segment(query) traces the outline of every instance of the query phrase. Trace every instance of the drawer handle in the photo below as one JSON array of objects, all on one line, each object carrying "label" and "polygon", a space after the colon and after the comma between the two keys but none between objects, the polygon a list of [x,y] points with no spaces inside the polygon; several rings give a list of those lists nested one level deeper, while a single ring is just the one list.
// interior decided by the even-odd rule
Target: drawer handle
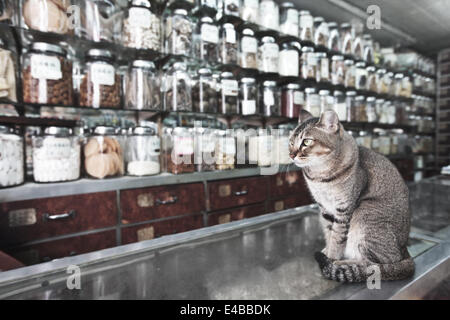
[{"label": "drawer handle", "polygon": [[169,205],[177,203],[178,199],[178,197],[174,196],[173,196],[171,200],[161,201],[163,200],[156,199],[156,201],[155,201],[157,206],[162,205]]},{"label": "drawer handle", "polygon": [[243,190],[245,191],[235,192],[235,196],[241,196],[249,194],[248,193],[248,191],[247,190]]},{"label": "drawer handle", "polygon": [[76,214],[76,211],[74,210],[69,211],[71,212],[55,215],[51,215],[47,213],[46,212],[43,216],[44,221],[51,221],[62,220],[72,218],[74,218]]}]

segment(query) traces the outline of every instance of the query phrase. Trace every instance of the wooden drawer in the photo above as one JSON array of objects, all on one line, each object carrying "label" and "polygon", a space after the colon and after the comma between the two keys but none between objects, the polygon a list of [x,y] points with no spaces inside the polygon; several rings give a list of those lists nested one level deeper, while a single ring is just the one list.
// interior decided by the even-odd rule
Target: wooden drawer
[{"label": "wooden drawer", "polygon": [[10,256],[0,251],[0,272],[6,271],[23,267],[24,265],[17,260]]},{"label": "wooden drawer", "polygon": [[219,181],[208,183],[209,201],[210,205],[209,207],[211,211],[241,206],[265,201],[268,195],[267,182],[267,177],[253,177],[251,178],[235,179],[231,180]]},{"label": "wooden drawer", "polygon": [[126,190],[121,192],[120,198],[122,214],[122,223],[127,224],[135,222],[142,222],[161,218],[177,216],[194,213],[198,213],[205,209],[205,200],[203,183],[191,184],[166,186],[142,189]]},{"label": "wooden drawer", "polygon": [[303,193],[302,195],[295,195],[275,200],[270,201],[268,209],[269,213],[281,211],[297,207],[309,205],[313,203],[313,201],[309,195],[309,193],[306,197]]},{"label": "wooden drawer", "polygon": [[122,228],[121,232],[122,238],[121,245],[148,240],[166,235],[180,233],[204,227],[203,218],[202,214],[197,215],[173,219],[135,226]]},{"label": "wooden drawer", "polygon": [[270,177],[270,190],[271,198],[283,197],[284,196],[296,194],[302,196],[306,193],[309,195],[305,180],[301,171],[292,171],[278,174]]},{"label": "wooden drawer", "polygon": [[116,192],[107,192],[105,193],[100,193],[43,199],[6,203],[0,204],[0,246],[3,247],[12,245],[23,244],[31,241],[49,238],[56,236],[114,226],[117,224],[117,217]]},{"label": "wooden drawer", "polygon": [[254,205],[245,207],[227,212],[221,213],[216,213],[208,214],[207,226],[211,226],[231,222],[254,217],[265,214],[266,212],[264,203],[261,205]]},{"label": "wooden drawer", "polygon": [[116,246],[116,231],[114,230],[81,236],[79,236],[32,245],[18,248],[12,248],[5,251],[26,265],[30,265],[49,261],[56,259],[92,252]]}]

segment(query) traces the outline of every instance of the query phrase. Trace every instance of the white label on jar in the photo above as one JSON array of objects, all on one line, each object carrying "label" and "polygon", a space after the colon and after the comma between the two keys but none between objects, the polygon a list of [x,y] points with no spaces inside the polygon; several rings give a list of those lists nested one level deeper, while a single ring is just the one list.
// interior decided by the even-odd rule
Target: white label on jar
[{"label": "white label on jar", "polygon": [[347,105],[344,101],[344,103],[336,103],[334,106],[336,114],[337,113],[340,122],[341,121],[347,121]]},{"label": "white label on jar", "polygon": [[267,27],[268,28],[277,29],[279,16],[278,9],[273,1],[262,1],[259,6],[259,23],[263,26]]},{"label": "white label on jar", "polygon": [[309,53],[307,53],[307,57],[306,61],[308,66],[310,67],[312,66],[316,66],[317,64],[317,58],[315,53],[311,52]]},{"label": "white label on jar", "polygon": [[228,96],[237,96],[238,94],[238,82],[235,80],[230,80],[224,79],[221,81],[222,93],[223,95]]},{"label": "white label on jar", "polygon": [[281,76],[291,76],[295,77],[299,76],[299,59],[298,52],[295,50],[284,50],[280,52],[279,57],[279,72]]},{"label": "white label on jar", "polygon": [[71,153],[71,143],[70,139],[64,138],[50,137],[48,137],[43,140],[43,147],[45,151],[46,157],[49,159],[54,159],[69,158]]},{"label": "white label on jar", "polygon": [[217,26],[212,25],[208,24],[203,24],[201,28],[201,36],[202,40],[207,42],[214,43],[218,43],[219,37],[218,30]]},{"label": "white label on jar", "polygon": [[58,80],[62,78],[62,73],[60,60],[56,57],[53,57],[45,55],[41,55],[33,54],[31,57],[31,74],[32,78],[39,79]]},{"label": "white label on jar", "polygon": [[241,48],[242,52],[247,53],[257,53],[257,41],[256,39],[252,37],[244,36],[241,41]]},{"label": "white label on jar", "polygon": [[304,103],[304,93],[300,91],[295,91],[294,94],[294,104],[299,105],[303,105]]},{"label": "white label on jar", "polygon": [[305,15],[300,17],[300,28],[312,28],[313,26],[313,17],[309,15]]},{"label": "white label on jar", "polygon": [[103,85],[110,86],[114,85],[115,81],[115,70],[113,66],[109,64],[99,63],[95,63],[91,65],[90,74],[91,72],[91,80],[94,84],[99,85]]},{"label": "white label on jar", "polygon": [[329,60],[327,58],[323,58],[320,63],[321,65],[321,78],[324,79],[329,79]]},{"label": "white label on jar", "polygon": [[132,27],[137,27],[149,29],[151,25],[151,18],[152,13],[147,9],[141,8],[130,8],[128,21]]},{"label": "white label on jar", "polygon": [[215,142],[213,138],[211,136],[207,135],[206,136],[202,136],[202,152],[206,153],[210,153],[214,152],[215,148]]},{"label": "white label on jar", "polygon": [[264,105],[269,106],[273,106],[275,104],[275,100],[273,92],[269,90],[265,90],[264,93]]},{"label": "white label on jar", "polygon": [[255,114],[256,112],[256,101],[254,100],[243,100],[242,103],[242,111],[243,115],[248,115]]},{"label": "white label on jar", "polygon": [[237,154],[236,153],[236,146],[235,139],[231,137],[227,137],[229,138],[225,138],[225,153],[229,155]]},{"label": "white label on jar", "polygon": [[225,28],[226,38],[226,42],[228,43],[235,44],[236,42],[236,31],[234,29],[228,28],[226,30]]},{"label": "white label on jar", "polygon": [[279,55],[279,49],[277,44],[273,43],[266,43],[261,47],[263,56],[263,58],[270,59],[275,58],[273,59],[277,59]]},{"label": "white label on jar", "polygon": [[189,137],[179,137],[175,136],[174,139],[174,148],[175,154],[180,155],[190,155],[194,153],[194,143],[193,138]]},{"label": "white label on jar", "polygon": [[149,155],[154,156],[156,156],[160,154],[160,139],[157,137],[152,137],[149,141],[148,147],[149,149]]},{"label": "white label on jar", "polygon": [[259,1],[257,0],[244,0],[244,5],[245,7],[254,8],[258,8],[259,4]]}]

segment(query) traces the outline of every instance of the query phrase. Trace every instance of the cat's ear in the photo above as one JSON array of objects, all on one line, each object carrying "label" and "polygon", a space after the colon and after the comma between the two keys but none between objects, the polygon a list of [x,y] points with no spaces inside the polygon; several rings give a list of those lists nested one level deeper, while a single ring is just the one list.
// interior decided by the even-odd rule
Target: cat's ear
[{"label": "cat's ear", "polygon": [[299,117],[299,121],[298,123],[300,124],[312,118],[313,118],[312,114],[305,110],[300,110]]},{"label": "cat's ear", "polygon": [[333,110],[329,110],[322,113],[319,121],[317,124],[317,126],[331,133],[336,133],[339,129],[340,125],[338,116]]}]

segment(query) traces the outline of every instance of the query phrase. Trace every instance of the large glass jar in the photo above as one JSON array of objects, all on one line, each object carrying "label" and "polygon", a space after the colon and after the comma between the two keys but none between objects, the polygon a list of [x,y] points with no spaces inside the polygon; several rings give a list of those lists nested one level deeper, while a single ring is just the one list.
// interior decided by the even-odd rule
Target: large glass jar
[{"label": "large glass jar", "polygon": [[201,68],[193,78],[192,97],[193,110],[196,112],[213,113],[217,113],[217,93],[215,88],[215,84],[213,79],[211,70],[208,68]]},{"label": "large glass jar", "polygon": [[216,137],[213,130],[206,128],[200,127],[196,127],[194,131],[195,135],[194,143],[195,167],[197,172],[215,171],[216,166],[216,159],[215,155],[216,141]]},{"label": "large glass jar", "polygon": [[175,9],[172,13],[167,16],[165,20],[165,31],[164,35],[165,53],[179,55],[189,56],[191,53],[193,38],[193,25],[191,20],[188,14],[187,10],[179,8],[180,9]]},{"label": "large glass jar", "polygon": [[273,116],[281,116],[281,107],[280,102],[281,96],[280,89],[277,85],[276,81],[270,80],[265,80],[260,85],[260,105],[261,111],[260,109],[261,114],[268,117]]},{"label": "large glass jar", "polygon": [[366,106],[367,122],[372,123],[374,123],[378,121],[378,117],[376,111],[376,98],[374,97],[367,97],[366,102]]},{"label": "large glass jar", "polygon": [[345,75],[344,86],[347,88],[355,89],[356,83],[356,67],[353,60],[349,59],[348,59],[344,61],[345,67]]},{"label": "large glass jar", "polygon": [[357,63],[356,64],[356,80],[355,87],[357,90],[364,91],[367,89],[367,83],[368,73],[365,62],[359,62]]},{"label": "large glass jar", "polygon": [[245,77],[240,80],[239,99],[240,107],[242,115],[252,115],[258,112],[257,104],[258,98],[258,91],[257,84],[255,78],[251,77]]},{"label": "large glass jar", "polygon": [[294,37],[299,37],[299,13],[292,2],[283,2],[280,6],[280,32],[284,34],[293,36]]},{"label": "large glass jar", "polygon": [[215,152],[216,160],[216,170],[231,170],[235,168],[236,156],[236,140],[233,135],[231,130],[215,130],[216,144]]},{"label": "large glass jar", "polygon": [[226,71],[221,73],[220,84],[220,89],[219,104],[220,108],[219,112],[223,114],[239,114],[239,106],[238,95],[239,93],[238,82],[232,73]]},{"label": "large glass jar", "polygon": [[304,92],[301,89],[300,85],[296,83],[290,83],[282,86],[281,101],[281,116],[294,119],[298,118],[301,110],[303,109],[305,102]]},{"label": "large glass jar", "polygon": [[275,1],[271,0],[260,0],[259,7],[259,17],[258,19],[259,25],[265,28],[273,30],[279,30],[279,6]]},{"label": "large glass jar", "polygon": [[304,110],[308,111],[313,117],[320,117],[320,111],[321,113],[320,106],[320,98],[315,88],[306,88],[305,91],[305,103]]},{"label": "large glass jar", "polygon": [[81,17],[80,25],[76,29],[77,35],[81,36],[93,41],[99,42],[104,41],[113,42],[119,38],[122,32],[122,23],[121,21],[123,17],[122,9],[118,6],[115,0],[88,0],[84,1],[76,1],[79,6]]},{"label": "large glass jar", "polygon": [[214,23],[212,18],[208,16],[204,16],[199,19],[194,34],[194,41],[195,57],[202,60],[208,60],[214,62],[218,62],[218,50],[219,34],[219,30],[216,24]]},{"label": "large glass jar", "polygon": [[20,185],[24,182],[24,142],[22,137],[14,132],[12,128],[6,126],[0,125],[0,188],[15,186]]},{"label": "large glass jar", "polygon": [[302,50],[302,55],[301,59],[302,63],[302,79],[307,80],[316,81],[317,63],[317,59],[316,54],[313,47],[303,47]]},{"label": "large glass jar", "polygon": [[356,103],[356,91],[347,91],[346,94],[346,100],[347,110],[348,114],[347,119],[348,122],[356,122],[358,121]]},{"label": "large glass jar", "polygon": [[241,19],[247,22],[254,23],[258,23],[259,13],[259,1],[257,0],[240,0],[240,15]]},{"label": "large glass jar", "polygon": [[219,46],[220,56],[220,62],[223,64],[238,64],[238,42],[237,33],[233,24],[229,23],[226,23],[221,26],[220,33],[220,42]]},{"label": "large glass jar", "polygon": [[59,182],[76,180],[80,178],[80,146],[78,137],[74,136],[69,128],[48,127],[44,131],[44,135],[32,136],[33,154],[33,171],[34,181],[46,183],[51,182]]},{"label": "large glass jar", "polygon": [[126,138],[126,149],[125,158],[127,174],[133,176],[146,176],[159,174],[161,170],[160,163],[160,153],[161,143],[160,139],[157,135],[155,129],[151,127],[135,127],[130,135]]},{"label": "large glass jar", "polygon": [[22,59],[22,73],[23,95],[24,102],[29,103],[67,105],[73,105],[72,62],[67,59],[67,53],[60,46],[42,42],[33,42],[28,51],[23,54]]},{"label": "large glass jar", "polygon": [[289,144],[290,132],[287,126],[281,126],[275,131],[277,132],[272,131],[273,135],[273,140],[272,165],[288,165],[292,163],[291,159],[289,155]]},{"label": "large glass jar", "polygon": [[258,53],[258,70],[263,73],[278,73],[279,65],[279,47],[274,36],[264,36],[259,40]]},{"label": "large glass jar", "polygon": [[322,113],[329,110],[333,110],[334,102],[334,97],[330,95],[330,91],[325,89],[319,91],[320,107],[321,113]]},{"label": "large glass jar", "polygon": [[348,108],[346,100],[346,96],[344,92],[339,90],[335,90],[333,94],[334,99],[333,102],[333,109],[336,113],[338,115],[339,121],[343,122],[347,121],[348,117]]},{"label": "large glass jar", "polygon": [[148,0],[133,0],[129,5],[124,17],[123,24],[123,30],[122,41],[125,46],[140,49],[149,49],[157,51],[161,51],[161,22],[154,5]]},{"label": "large glass jar", "polygon": [[316,50],[321,51],[323,50],[326,51],[328,46],[329,36],[329,30],[328,25],[325,21],[323,17],[316,17],[313,19],[314,23],[314,34],[315,32],[314,40],[314,44],[316,48]]},{"label": "large glass jar", "polygon": [[[49,32],[61,34],[67,34],[71,33],[71,26],[68,15],[69,7],[75,2],[71,0],[62,0],[58,1],[50,0],[20,0],[20,25],[22,28],[31,29],[43,32]],[[7,12],[13,13],[12,2],[11,6]],[[3,8],[1,8],[0,16],[3,16]],[[3,6],[3,1],[0,1],[0,6]]]},{"label": "large glass jar", "polygon": [[317,64],[316,81],[319,83],[329,83],[330,81],[330,65],[328,55],[324,52],[317,52],[316,55]]},{"label": "large glass jar", "polygon": [[302,44],[311,45],[314,43],[314,23],[313,18],[310,12],[306,10],[303,10],[299,12],[299,34]]},{"label": "large glass jar", "polygon": [[280,45],[279,62],[279,72],[280,76],[285,77],[299,77],[301,73],[301,66],[300,62],[301,52],[301,44],[297,41],[288,41],[284,42]]},{"label": "large glass jar", "polygon": [[355,99],[355,104],[354,109],[356,113],[356,121],[359,122],[368,122],[367,112],[366,103],[366,97],[362,95],[357,95]]},{"label": "large glass jar", "polygon": [[191,173],[195,171],[194,158],[194,131],[185,127],[176,127],[165,137],[164,150],[164,155],[167,172],[174,174]]},{"label": "large glass jar", "polygon": [[79,90],[79,102],[80,106],[99,108],[120,108],[120,78],[116,71],[113,61],[113,56],[109,50],[101,49],[90,49],[86,57],[86,62],[82,71],[83,74]]},{"label": "large glass jar", "polygon": [[242,31],[241,34],[239,51],[240,61],[240,67],[248,69],[258,69],[257,56],[258,48],[258,44],[257,40],[255,36],[255,32],[250,28],[245,27]]},{"label": "large glass jar", "polygon": [[124,92],[125,109],[134,110],[161,110],[160,79],[155,68],[155,64],[151,61],[143,60],[135,60],[130,63],[125,77]]},{"label": "large glass jar", "polygon": [[0,100],[8,102],[17,102],[16,81],[16,72],[17,60],[16,53],[10,44],[8,45],[7,41],[0,36]]},{"label": "large glass jar", "polygon": [[328,50],[332,53],[340,53],[341,51],[341,42],[339,28],[336,22],[329,22],[328,25],[329,32],[328,47],[327,45]]},{"label": "large glass jar", "polygon": [[165,108],[164,109],[168,111],[192,111],[191,79],[187,71],[186,63],[179,61],[173,63],[167,71],[163,78],[162,85],[162,89],[164,97]]},{"label": "large glass jar", "polygon": [[367,72],[367,83],[366,90],[370,92],[376,93],[378,88],[378,81],[377,76],[376,69],[374,66],[370,66],[366,68]]},{"label": "large glass jar", "polygon": [[341,43],[341,50],[343,54],[347,56],[351,56],[353,53],[353,39],[354,41],[353,33],[353,29],[350,23],[342,23],[340,29]]},{"label": "large glass jar", "polygon": [[346,76],[345,72],[346,70],[344,61],[344,57],[341,55],[333,55],[331,59],[331,84],[335,86],[343,86],[345,83],[345,76]]}]

